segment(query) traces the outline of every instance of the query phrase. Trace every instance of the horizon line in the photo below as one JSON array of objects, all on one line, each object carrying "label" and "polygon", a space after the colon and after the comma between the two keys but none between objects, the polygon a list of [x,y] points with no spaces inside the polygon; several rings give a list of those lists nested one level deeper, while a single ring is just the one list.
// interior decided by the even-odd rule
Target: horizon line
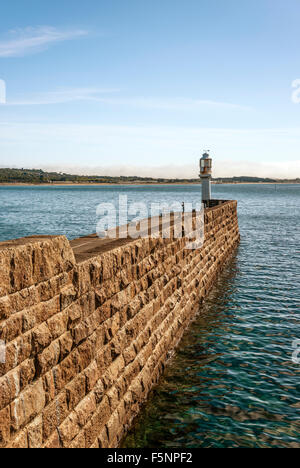
[{"label": "horizon line", "polygon": [[[141,176],[136,174],[128,175],[117,175],[113,176],[104,174],[81,174],[68,172],[56,171],[47,171],[43,169],[39,168],[31,168],[9,167],[0,165],[0,171],[7,170],[18,171],[22,171],[41,172],[44,174],[53,174],[70,176],[74,177],[91,178],[121,179],[122,178],[127,179],[134,178],[142,180],[163,180],[168,181],[179,180],[194,181],[199,180],[199,183],[201,183],[200,177],[169,177],[167,178],[163,177],[145,176]],[[283,181],[289,181],[300,180],[300,176],[296,176],[295,178],[281,178],[268,176],[266,177],[258,176],[242,175],[236,176],[212,177],[212,181],[226,180],[235,179],[258,179],[262,180]]]}]

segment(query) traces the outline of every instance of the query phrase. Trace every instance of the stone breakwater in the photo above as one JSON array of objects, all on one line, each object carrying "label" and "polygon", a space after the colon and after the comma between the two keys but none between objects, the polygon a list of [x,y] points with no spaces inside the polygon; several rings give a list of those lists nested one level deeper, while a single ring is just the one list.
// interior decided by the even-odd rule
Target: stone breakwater
[{"label": "stone breakwater", "polygon": [[101,448],[118,446],[151,389],[157,382],[171,353],[230,255],[239,242],[239,233],[236,202],[225,202],[221,205],[205,210],[205,243],[200,250],[188,250],[184,247],[189,241],[186,237],[179,239],[148,238],[112,243],[101,249],[93,249],[90,255],[80,256],[65,237],[27,238],[0,244],[0,340],[5,343],[5,362],[0,363],[0,447],[31,448]]}]

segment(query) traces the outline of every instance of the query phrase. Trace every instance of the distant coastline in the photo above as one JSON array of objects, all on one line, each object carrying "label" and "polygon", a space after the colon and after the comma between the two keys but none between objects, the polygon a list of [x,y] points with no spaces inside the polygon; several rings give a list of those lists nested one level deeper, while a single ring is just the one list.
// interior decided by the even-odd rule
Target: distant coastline
[{"label": "distant coastline", "polygon": [[[118,183],[114,182],[108,183],[94,183],[88,182],[84,183],[68,182],[39,183],[34,183],[26,182],[22,183],[16,182],[0,182],[0,186],[12,187],[17,186],[23,187],[30,186],[59,187],[67,187],[108,186],[159,186],[192,185],[201,185],[201,181],[193,182],[147,182],[149,183],[139,181],[131,183],[127,182],[122,182]],[[300,181],[287,181],[265,182],[214,182],[213,180],[212,184],[215,185],[281,185],[291,185],[300,184]]]},{"label": "distant coastline", "polygon": [[[118,177],[104,176],[90,176],[51,172],[45,172],[41,170],[0,168],[0,186],[26,186],[30,185],[37,186],[89,186],[132,185],[199,185],[201,181],[197,178],[193,179],[177,179],[159,178],[132,176],[122,176]],[[300,184],[300,178],[296,178],[291,180],[285,179],[280,179],[264,178],[248,176],[217,178],[212,179],[212,184]]]}]

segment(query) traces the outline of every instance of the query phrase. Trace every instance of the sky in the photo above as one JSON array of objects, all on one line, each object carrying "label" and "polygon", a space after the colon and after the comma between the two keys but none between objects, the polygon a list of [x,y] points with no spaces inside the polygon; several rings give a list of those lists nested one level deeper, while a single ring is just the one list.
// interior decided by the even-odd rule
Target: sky
[{"label": "sky", "polygon": [[300,177],[300,0],[150,0],[53,0],[47,3],[36,0],[12,0],[1,4],[0,29],[0,167],[40,168],[86,174],[155,176],[160,177],[198,177],[198,161],[203,151],[210,148],[216,177],[247,175],[269,177]]}]

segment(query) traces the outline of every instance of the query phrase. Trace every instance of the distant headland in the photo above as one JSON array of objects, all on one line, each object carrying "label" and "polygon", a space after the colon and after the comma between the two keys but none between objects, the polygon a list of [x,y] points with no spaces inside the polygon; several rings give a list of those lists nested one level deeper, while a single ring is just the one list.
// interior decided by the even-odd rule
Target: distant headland
[{"label": "distant headland", "polygon": [[[200,184],[199,178],[192,179],[166,178],[159,178],[132,176],[121,176],[117,177],[107,176],[85,175],[78,175],[56,172],[46,172],[42,170],[34,169],[20,169],[0,168],[0,184],[5,185],[94,185],[143,185],[147,184],[151,185],[160,184]],[[266,178],[246,176],[241,176],[237,177],[213,178],[212,182],[216,184],[237,184],[241,183],[258,184],[269,183],[273,184],[286,183],[300,184],[300,178],[290,179],[284,179]]]}]

